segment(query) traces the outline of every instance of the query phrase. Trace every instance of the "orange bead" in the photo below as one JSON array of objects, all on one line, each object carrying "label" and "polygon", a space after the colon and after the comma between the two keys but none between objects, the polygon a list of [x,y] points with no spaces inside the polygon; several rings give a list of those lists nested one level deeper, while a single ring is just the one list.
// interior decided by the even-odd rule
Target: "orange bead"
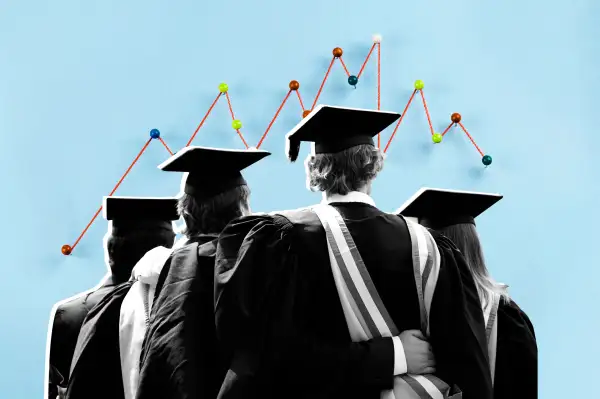
[{"label": "orange bead", "polygon": [[292,80],[289,84],[289,88],[294,91],[299,89],[300,85],[298,81],[294,80]]},{"label": "orange bead", "polygon": [[342,56],[343,52],[343,50],[339,47],[335,47],[332,52],[334,56],[334,57],[338,58]]},{"label": "orange bead", "polygon": [[312,111],[310,110],[304,110],[303,113],[303,118],[307,117],[310,113]]},{"label": "orange bead", "polygon": [[63,255],[70,255],[72,252],[72,247],[70,245],[66,244],[61,247],[61,251]]},{"label": "orange bead", "polygon": [[451,121],[454,123],[458,123],[460,122],[462,117],[461,116],[459,113],[453,113],[451,116]]}]

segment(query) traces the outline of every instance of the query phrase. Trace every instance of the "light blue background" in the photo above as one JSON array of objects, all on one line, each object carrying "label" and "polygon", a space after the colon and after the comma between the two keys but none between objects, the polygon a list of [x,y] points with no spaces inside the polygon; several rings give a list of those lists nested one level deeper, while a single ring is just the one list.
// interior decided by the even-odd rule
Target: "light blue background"
[{"label": "light blue background", "polygon": [[[432,145],[421,101],[416,97],[388,153],[387,165],[375,185],[374,198],[382,209],[393,210],[422,185],[501,192],[507,197],[478,221],[491,272],[499,280],[510,283],[512,295],[534,321],[540,352],[540,398],[584,397],[599,374],[598,309],[590,304],[595,300],[600,261],[595,251],[598,238],[600,180],[597,175],[600,8],[595,0],[482,2],[477,0],[400,2],[387,0],[368,5],[359,1],[172,1],[37,1],[1,0],[0,7],[0,144],[2,247],[0,355],[0,391],[3,398],[38,398],[42,395],[47,326],[53,303],[97,284],[105,272],[101,241],[107,225],[100,217],[69,258],[59,252],[63,244],[72,243],[147,139],[149,130],[156,127],[174,151],[184,145],[214,99],[219,82],[228,82],[233,105],[247,140],[255,146],[285,95],[290,79],[299,79],[305,105],[311,104],[336,45],[346,50],[343,58],[353,73],[357,73],[376,33],[382,34],[382,109],[402,111],[416,79],[422,79],[436,131],[445,128],[452,112],[461,112],[464,124],[484,151],[494,156],[494,164],[486,170],[465,135],[454,129],[440,145]],[[275,154],[246,175],[253,189],[253,209],[259,211],[306,206],[320,197],[305,190],[303,163],[287,164],[284,155],[284,135],[301,117],[297,99],[292,96],[262,147]],[[160,143],[155,140],[116,194],[164,196],[177,194],[181,177],[155,169],[168,155]],[[376,108],[376,65],[373,58],[355,90],[348,85],[342,67],[336,62],[320,103]],[[193,144],[241,148],[223,97]],[[310,148],[302,147],[301,161]]]}]

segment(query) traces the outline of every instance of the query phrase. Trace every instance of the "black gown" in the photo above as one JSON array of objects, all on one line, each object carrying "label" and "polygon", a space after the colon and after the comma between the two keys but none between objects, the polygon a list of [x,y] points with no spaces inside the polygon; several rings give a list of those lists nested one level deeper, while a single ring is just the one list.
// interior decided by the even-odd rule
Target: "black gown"
[{"label": "black gown", "polygon": [[[241,218],[231,223],[220,236],[217,250],[215,286],[215,316],[218,336],[233,352],[232,362],[219,396],[224,399],[251,398],[379,398],[380,391],[393,387],[393,346],[391,338],[380,338],[366,342],[352,343],[331,271],[324,229],[314,213],[306,209],[271,215],[257,215]],[[437,376],[451,385],[456,384],[463,390],[465,399],[487,399],[492,397],[492,387],[488,361],[483,315],[474,282],[462,255],[447,238],[432,231],[441,255],[440,273],[430,315],[431,342],[437,362]],[[362,203],[337,203],[332,205],[340,212],[350,231],[382,300],[399,330],[420,329],[420,317],[417,291],[413,275],[410,236],[405,222],[398,216],[387,214],[370,205]]]},{"label": "black gown", "polygon": [[119,347],[119,329],[120,307],[134,281],[130,281],[117,286],[102,299],[88,314],[82,326],[74,353],[71,369],[71,377],[68,384],[66,399],[124,399],[124,394]]},{"label": "black gown", "polygon": [[538,350],[533,325],[527,316],[513,300],[506,301],[502,300],[498,308],[498,333],[494,388],[494,399],[538,399]]},{"label": "black gown", "polygon": [[51,335],[49,361],[50,369],[49,383],[50,387],[49,395],[52,399],[56,399],[56,385],[66,389],[69,378],[69,373],[78,335],[85,318],[90,310],[109,292],[114,288],[115,284],[111,276],[99,288],[93,291],[75,298],[58,306],[54,316]]},{"label": "black gown", "polygon": [[145,337],[141,356],[139,385],[136,399],[164,398],[175,399],[215,399],[229,365],[225,355],[216,338],[214,318],[214,267],[217,236],[205,235],[176,251],[162,270],[158,281],[150,318],[150,324]]}]

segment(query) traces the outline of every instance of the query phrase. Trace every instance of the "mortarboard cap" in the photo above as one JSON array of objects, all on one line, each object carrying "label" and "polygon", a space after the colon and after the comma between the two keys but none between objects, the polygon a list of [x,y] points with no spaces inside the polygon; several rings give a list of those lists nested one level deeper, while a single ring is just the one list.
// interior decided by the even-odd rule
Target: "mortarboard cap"
[{"label": "mortarboard cap", "polygon": [[421,188],[394,213],[409,217],[417,218],[419,223],[434,230],[458,224],[475,224],[475,218],[483,213],[497,202],[504,197],[499,194],[484,193],[465,191],[439,189],[429,188]]},{"label": "mortarboard cap", "polygon": [[177,172],[189,172],[185,183],[184,192],[201,200],[213,197],[230,189],[247,184],[241,173],[242,170],[257,162],[271,153],[257,149],[247,150],[237,150],[190,146],[183,149],[158,166],[162,171]]},{"label": "mortarboard cap", "polygon": [[324,105],[319,105],[287,134],[287,154],[290,161],[295,162],[298,156],[301,142],[315,142],[315,154],[340,152],[352,147],[363,144],[375,145],[372,138],[384,130],[401,116],[399,113],[374,110],[339,107]]},{"label": "mortarboard cap", "polygon": [[172,229],[172,222],[179,219],[177,208],[177,198],[169,198],[137,197],[110,196],[103,199],[103,215],[105,219],[112,222],[113,234],[117,234],[118,230],[161,227],[160,228]]}]

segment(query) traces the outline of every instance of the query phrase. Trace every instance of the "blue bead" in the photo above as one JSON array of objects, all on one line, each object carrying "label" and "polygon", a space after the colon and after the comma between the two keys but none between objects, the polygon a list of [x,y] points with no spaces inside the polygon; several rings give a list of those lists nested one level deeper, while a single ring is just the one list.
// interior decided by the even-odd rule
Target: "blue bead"
[{"label": "blue bead", "polygon": [[482,158],[482,162],[485,166],[489,166],[492,162],[492,157],[490,155],[486,155]]},{"label": "blue bead", "polygon": [[150,137],[153,139],[158,139],[160,136],[160,131],[157,129],[152,129],[150,132]]},{"label": "blue bead", "polygon": [[348,81],[349,85],[354,86],[358,83],[358,78],[356,76],[352,75],[348,77]]}]

